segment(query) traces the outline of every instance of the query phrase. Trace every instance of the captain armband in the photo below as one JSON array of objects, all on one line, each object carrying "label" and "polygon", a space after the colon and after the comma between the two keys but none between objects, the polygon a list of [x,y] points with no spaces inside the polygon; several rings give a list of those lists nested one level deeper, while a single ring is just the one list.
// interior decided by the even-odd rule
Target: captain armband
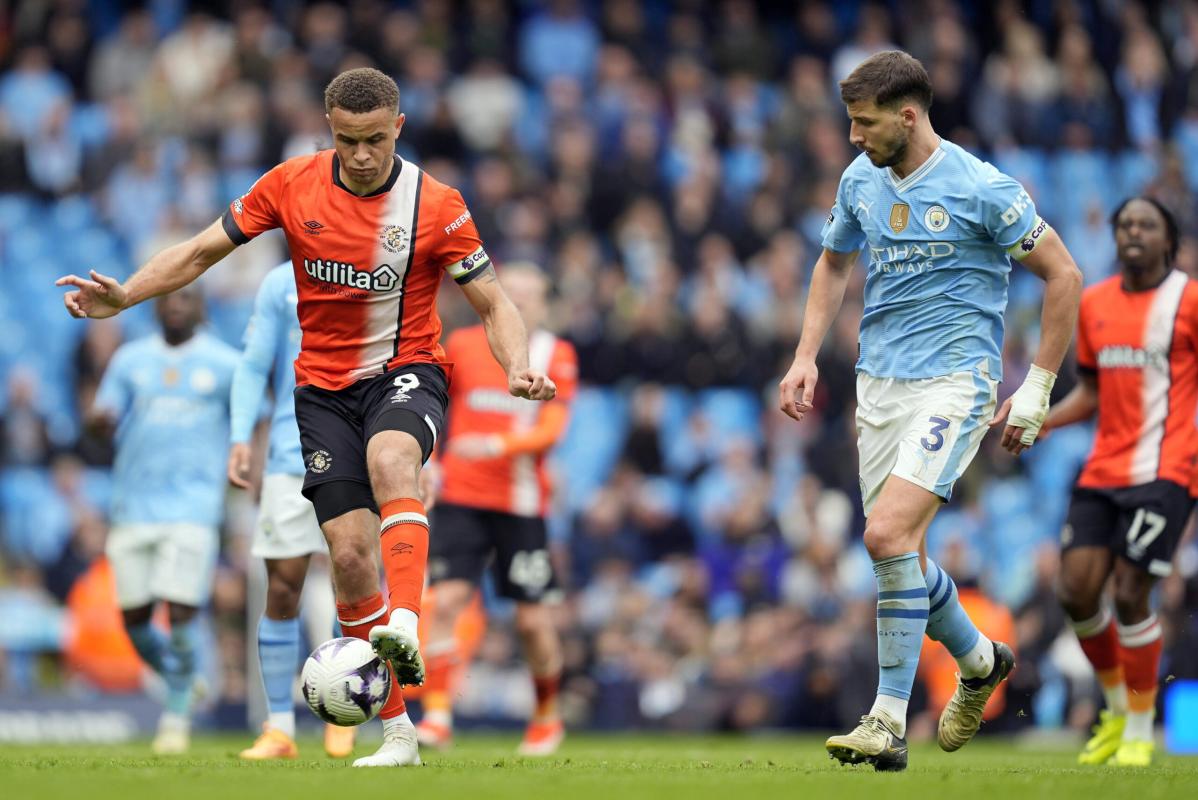
[{"label": "captain armband", "polygon": [[1038,215],[1037,215],[1030,230],[1013,245],[1007,249],[1007,254],[1014,259],[1021,261],[1033,252],[1041,244],[1052,229],[1050,225]]}]

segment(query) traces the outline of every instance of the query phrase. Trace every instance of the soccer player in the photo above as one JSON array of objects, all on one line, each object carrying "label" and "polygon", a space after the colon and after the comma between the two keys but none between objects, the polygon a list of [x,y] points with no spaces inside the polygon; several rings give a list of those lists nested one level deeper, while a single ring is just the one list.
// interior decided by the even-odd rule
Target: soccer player
[{"label": "soccer player", "polygon": [[[780,385],[781,410],[798,421],[811,411],[818,375],[815,356],[842,301],[850,272],[860,250],[867,251],[868,267],[857,365],[857,419],[860,478],[866,521],[864,542],[873,561],[878,589],[877,621],[879,680],[876,702],[852,733],[827,739],[828,753],[845,763],[871,762],[877,770],[902,770],[907,765],[906,712],[924,632],[947,647],[959,665],[959,685],[938,721],[938,743],[946,752],[960,748],[976,734],[987,699],[1015,665],[1011,648],[982,635],[964,612],[951,579],[926,556],[926,529],[976,452],[987,428],[1003,424],[1002,445],[1015,455],[1033,444],[1048,409],[1049,394],[1070,341],[1081,291],[1081,275],[1056,233],[1038,216],[1029,196],[1016,181],[935,134],[927,115],[933,96],[927,73],[917,60],[899,50],[872,55],[839,84],[850,121],[850,142],[863,151],[845,171],[823,231],[823,251],[814,268],[801,337],[793,363]],[[1003,318],[1011,256],[1045,281],[1040,347],[1025,380],[995,417],[996,387],[1001,378]]]},{"label": "soccer player", "polygon": [[[295,270],[302,341],[296,368],[295,410],[306,467],[303,493],[313,503],[330,551],[339,621],[345,634],[368,640],[391,665],[395,685],[381,714],[385,738],[377,754],[355,760],[354,766],[399,766],[420,763],[414,727],[407,715],[400,686],[424,682],[424,666],[416,631],[428,549],[428,524],[418,485],[420,471],[444,425],[449,373],[440,344],[436,297],[443,272],[451,275],[482,319],[492,354],[504,368],[510,394],[535,400],[552,400],[556,388],[543,372],[528,367],[528,338],[519,314],[503,291],[461,195],[395,154],[395,144],[403,125],[397,84],[378,70],[361,68],[340,73],[325,89],[325,104],[335,148],[288,160],[269,171],[205,231],[154,256],[124,284],[93,271],[88,278],[66,275],[57,284],[75,287],[63,296],[68,311],[77,317],[110,317],[130,306],[189,283],[239,245],[272,228],[284,229]],[[376,552],[381,551],[390,602],[380,595]]]},{"label": "soccer player", "polygon": [[[1198,284],[1173,267],[1179,244],[1178,226],[1169,211],[1155,199],[1141,197],[1125,201],[1112,216],[1120,273],[1088,289],[1083,296],[1077,335],[1078,384],[1047,416],[1045,431],[1097,416],[1097,433],[1091,453],[1075,487],[1061,541],[1062,552],[1058,589],[1060,601],[1102,686],[1107,708],[1079,757],[1079,763],[1149,766],[1154,752],[1153,721],[1162,646],[1160,626],[1149,602],[1156,579],[1167,575],[1194,502],[1189,493],[1198,446],[1195,412],[1198,408]],[[1103,602],[1104,589],[1113,576],[1115,613]]]},{"label": "soccer player", "polygon": [[[259,515],[251,550],[253,556],[264,559],[267,576],[267,601],[257,629],[258,657],[269,713],[261,736],[239,756],[248,760],[292,759],[297,757],[292,686],[300,653],[300,599],[311,555],[327,551],[313,505],[302,495],[304,468],[293,398],[295,383],[293,364],[299,353],[301,333],[296,308],[298,299],[293,267],[288,261],[271,270],[260,286],[245,337],[245,347],[233,378],[231,400],[231,444],[227,467],[228,479],[234,486],[250,489],[251,437],[268,384],[273,390],[269,448],[262,484]],[[329,724],[325,729],[325,749],[332,757],[345,758],[353,751],[354,729]]]},{"label": "soccer player", "polygon": [[[142,660],[165,679],[167,690],[165,706],[152,747],[156,754],[180,754],[188,751],[197,646],[196,614],[209,598],[219,547],[218,529],[224,504],[224,463],[228,439],[229,394],[238,352],[208,334],[196,331],[203,320],[203,300],[197,287],[186,287],[160,298],[156,304],[161,333],[125,344],[116,351],[102,379],[88,422],[97,428],[115,432],[111,528],[106,545],[126,630]],[[154,607],[165,602],[171,627],[167,636],[152,622]]]},{"label": "soccer player", "polygon": [[422,743],[445,748],[451,743],[452,719],[449,682],[459,655],[454,633],[456,621],[471,599],[490,561],[497,594],[515,601],[515,626],[531,669],[536,706],[518,752],[523,755],[549,755],[556,751],[565,735],[557,704],[562,662],[560,642],[545,600],[554,587],[545,523],[552,488],[544,457],[565,431],[577,373],[577,357],[572,346],[542,328],[547,315],[547,279],[534,264],[506,264],[502,282],[530,332],[530,363],[548,374],[559,390],[552,403],[538,404],[509,396],[503,371],[487,356],[486,335],[481,325],[456,331],[447,342],[447,355],[456,368],[450,395],[452,412],[441,466],[442,482],[437,503],[432,510],[429,575],[437,590],[427,649],[428,677],[422,699],[425,715],[417,731]]}]

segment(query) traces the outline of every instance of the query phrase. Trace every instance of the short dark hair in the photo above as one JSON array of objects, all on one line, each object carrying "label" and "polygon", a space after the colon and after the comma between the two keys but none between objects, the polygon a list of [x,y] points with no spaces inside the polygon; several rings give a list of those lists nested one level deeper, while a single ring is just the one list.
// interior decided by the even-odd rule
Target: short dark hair
[{"label": "short dark hair", "polygon": [[1178,224],[1173,214],[1162,202],[1151,196],[1141,195],[1127,198],[1113,211],[1109,221],[1113,231],[1117,228],[1119,216],[1130,203],[1137,200],[1145,202],[1154,207],[1160,214],[1164,221],[1169,247],[1168,254],[1168,263],[1171,264],[1177,260],[1180,244],[1180,236]]},{"label": "short dark hair", "polygon": [[379,108],[394,109],[398,114],[399,106],[399,90],[395,81],[379,70],[367,67],[346,70],[336,76],[328,85],[324,94],[326,112],[330,112],[335,108],[340,108],[351,113],[366,113]]},{"label": "short dark hair", "polygon": [[904,100],[911,100],[919,104],[925,111],[931,107],[933,96],[930,78],[920,61],[902,50],[888,50],[871,56],[855,68],[850,75],[839,83],[842,102],[846,105],[853,103],[872,100],[880,107],[891,107]]}]

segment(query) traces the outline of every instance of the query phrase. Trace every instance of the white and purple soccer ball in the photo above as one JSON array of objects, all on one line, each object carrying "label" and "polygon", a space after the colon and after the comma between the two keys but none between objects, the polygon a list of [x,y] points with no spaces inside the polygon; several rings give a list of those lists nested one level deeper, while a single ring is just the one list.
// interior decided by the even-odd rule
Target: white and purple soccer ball
[{"label": "white and purple soccer ball", "polygon": [[370,644],[360,639],[344,637],[327,641],[315,649],[305,663],[301,675],[303,694],[311,710],[324,721],[340,726],[360,725],[376,716],[388,699],[392,683],[389,668],[374,652]]}]

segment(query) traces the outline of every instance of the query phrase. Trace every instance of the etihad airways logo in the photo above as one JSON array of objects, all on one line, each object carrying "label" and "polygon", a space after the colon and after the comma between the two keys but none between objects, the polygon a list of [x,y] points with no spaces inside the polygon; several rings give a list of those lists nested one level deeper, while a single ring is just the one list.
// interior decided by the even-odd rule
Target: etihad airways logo
[{"label": "etihad airways logo", "polygon": [[1165,350],[1154,348],[1150,349],[1136,348],[1128,346],[1112,346],[1103,348],[1098,352],[1097,361],[1099,368],[1136,368],[1141,369],[1149,367],[1165,372],[1169,371],[1169,363],[1168,354]]},{"label": "etihad airways logo", "polygon": [[947,259],[955,254],[957,246],[948,242],[913,242],[881,247],[870,247],[870,272],[878,271],[884,274],[901,273],[921,273],[934,269],[937,265],[937,259]]},{"label": "etihad airways logo", "polygon": [[398,280],[398,274],[387,264],[381,265],[373,271],[359,270],[351,263],[320,259],[312,260],[305,258],[304,263],[305,272],[315,280],[361,290],[366,290],[384,293],[393,290]]}]

